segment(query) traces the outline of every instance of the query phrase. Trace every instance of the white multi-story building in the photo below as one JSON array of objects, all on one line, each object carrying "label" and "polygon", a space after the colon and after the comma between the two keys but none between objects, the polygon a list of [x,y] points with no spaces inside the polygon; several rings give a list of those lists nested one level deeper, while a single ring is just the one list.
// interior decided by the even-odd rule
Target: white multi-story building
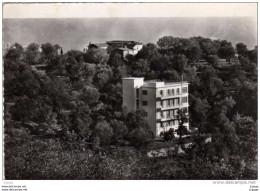
[{"label": "white multi-story building", "polygon": [[[168,131],[171,127],[175,130],[178,128],[177,111],[181,108],[186,112],[189,106],[188,101],[188,82],[176,82],[168,83],[157,81],[144,81],[144,78],[130,77],[121,79],[123,80],[123,106],[127,107],[128,111],[135,111],[139,109],[145,111],[145,117],[153,133],[153,136],[157,138],[159,137],[161,132]],[[188,121],[185,124],[189,130],[189,123]]]}]

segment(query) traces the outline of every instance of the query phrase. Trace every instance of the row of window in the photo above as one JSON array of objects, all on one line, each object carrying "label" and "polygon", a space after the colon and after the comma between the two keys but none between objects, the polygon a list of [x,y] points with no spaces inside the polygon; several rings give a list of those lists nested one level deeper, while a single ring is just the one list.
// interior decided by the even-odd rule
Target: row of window
[{"label": "row of window", "polygon": [[[178,88],[177,87],[176,92],[175,94],[175,89],[168,89],[167,91],[168,95],[180,95],[180,88]],[[186,93],[188,92],[188,88],[187,87],[183,87],[182,89],[182,93]],[[148,91],[146,90],[142,90],[142,95],[147,95],[148,93]],[[139,95],[139,89],[136,89],[136,96],[138,99]],[[163,96],[164,96],[164,90],[160,90],[160,95]]]},{"label": "row of window", "polygon": [[[174,110],[163,111],[160,113],[161,119],[173,117],[175,116],[175,118],[178,114],[177,111],[178,113],[178,109],[174,109]],[[183,108],[184,113],[187,113],[188,112],[188,108],[186,107]]]},{"label": "row of window", "polygon": [[178,98],[174,99],[161,101],[159,102],[161,107],[163,108],[164,106],[169,107],[176,106],[180,105],[180,99]]},{"label": "row of window", "polygon": [[[180,88],[177,88],[175,93],[175,89],[167,89],[167,95],[169,96],[180,95]],[[182,89],[182,93],[187,93],[188,92],[188,88],[187,87],[183,87]],[[164,90],[160,90],[160,95],[163,96],[164,96]]]},{"label": "row of window", "polygon": [[[180,99],[178,98],[174,98],[176,99],[164,100],[160,101],[160,105],[163,109],[164,106],[167,107],[179,106],[180,104]],[[182,103],[188,103],[188,98],[186,97],[182,97],[181,100]]]},{"label": "row of window", "polygon": [[179,120],[170,120],[172,121],[162,122],[160,123],[160,127],[165,128],[163,127],[173,126],[177,126],[179,124],[178,121]]},{"label": "row of window", "polygon": [[[164,107],[164,102],[166,102],[166,105],[167,107],[178,106],[180,105],[180,101],[178,97],[177,99],[174,99],[163,101],[160,102],[161,107]],[[182,97],[181,100],[182,98],[182,103],[187,103],[188,101],[187,97]],[[148,101],[142,101],[142,105],[144,106],[148,106]],[[139,98],[137,101],[136,99],[136,104],[138,110],[139,108]]]},{"label": "row of window", "polygon": [[[178,126],[179,125],[179,121],[177,120],[170,120],[172,121],[161,122],[160,125],[161,128],[172,126]],[[185,120],[185,123],[189,122],[187,121],[189,120]]]}]

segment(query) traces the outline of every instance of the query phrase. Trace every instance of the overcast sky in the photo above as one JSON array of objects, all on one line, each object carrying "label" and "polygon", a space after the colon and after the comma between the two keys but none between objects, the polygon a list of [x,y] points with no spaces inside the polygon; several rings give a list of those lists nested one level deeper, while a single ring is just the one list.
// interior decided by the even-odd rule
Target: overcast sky
[{"label": "overcast sky", "polygon": [[151,42],[156,43],[161,36],[170,35],[176,37],[185,37],[185,38],[197,36],[231,41],[234,46],[237,42],[242,42],[247,45],[250,50],[257,44],[257,27],[252,19],[243,17],[208,18],[107,18],[69,19],[3,19],[3,43],[12,43],[17,42],[23,45],[26,45],[33,42],[40,44],[48,42],[62,46],[65,51],[72,49],[77,49],[81,50],[88,45],[89,42],[100,43],[110,40],[133,40],[145,43]]}]

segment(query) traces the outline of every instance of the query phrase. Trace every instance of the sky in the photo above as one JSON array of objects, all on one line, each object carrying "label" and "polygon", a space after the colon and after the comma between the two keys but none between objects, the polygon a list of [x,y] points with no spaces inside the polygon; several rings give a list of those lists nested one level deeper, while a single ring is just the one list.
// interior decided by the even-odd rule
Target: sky
[{"label": "sky", "polygon": [[242,42],[247,45],[249,49],[253,49],[256,44],[257,46],[257,27],[253,19],[249,17],[212,17],[196,18],[182,17],[176,18],[170,17],[152,18],[144,18],[72,18],[68,19],[64,18],[56,19],[52,18],[44,19],[40,18],[36,19],[24,18],[26,19],[3,19],[3,43],[12,43],[16,42],[23,45],[27,45],[33,42],[40,44],[46,43],[59,44],[66,51],[73,49],[83,50],[90,42],[95,43],[102,43],[111,40],[133,40],[141,42],[145,44],[150,42],[155,44],[158,40],[158,39],[164,36],[182,37],[187,38],[196,36],[200,36],[215,39],[226,40],[231,41],[234,46],[237,42]]}]

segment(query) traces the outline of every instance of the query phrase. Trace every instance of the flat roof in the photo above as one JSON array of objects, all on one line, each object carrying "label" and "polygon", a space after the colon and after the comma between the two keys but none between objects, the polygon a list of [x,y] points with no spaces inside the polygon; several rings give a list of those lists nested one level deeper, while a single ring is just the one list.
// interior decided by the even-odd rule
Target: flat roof
[{"label": "flat roof", "polygon": [[144,79],[144,77],[126,77],[121,79],[127,80],[140,79]]},{"label": "flat roof", "polygon": [[[170,82],[165,82],[161,80],[157,79],[153,79],[155,80],[148,80],[144,81],[144,85],[155,84],[162,84],[160,85],[164,84],[163,85],[162,87],[166,87],[179,85],[184,84],[189,84],[188,81]],[[126,77],[121,79],[126,80],[144,79],[144,77]]]}]

